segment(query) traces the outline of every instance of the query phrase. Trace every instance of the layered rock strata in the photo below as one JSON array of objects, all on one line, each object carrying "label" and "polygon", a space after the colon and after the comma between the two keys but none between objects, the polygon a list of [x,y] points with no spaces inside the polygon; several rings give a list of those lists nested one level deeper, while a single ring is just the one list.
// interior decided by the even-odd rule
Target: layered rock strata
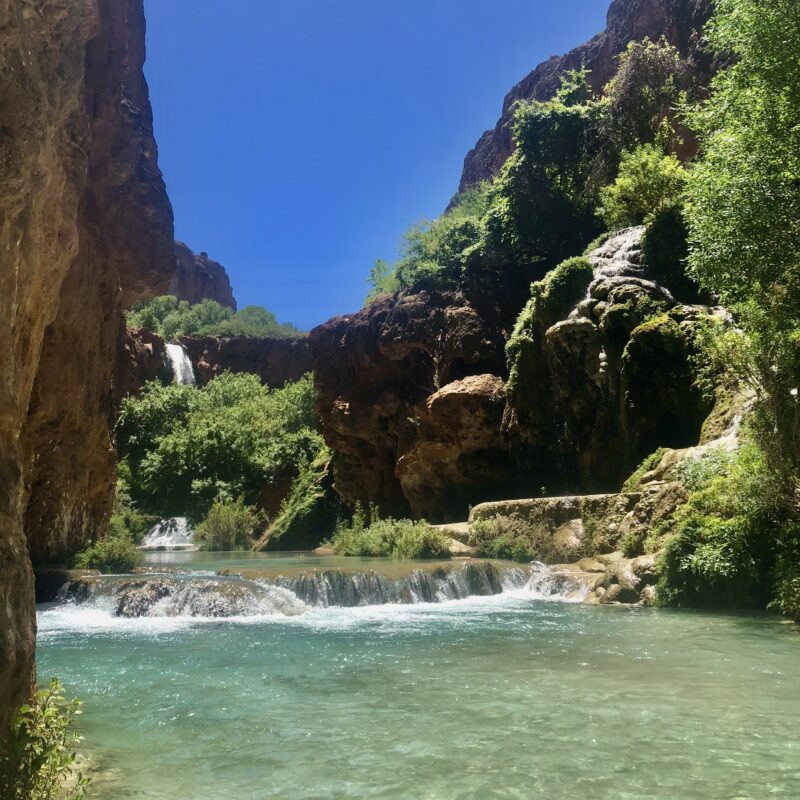
[{"label": "layered rock strata", "polygon": [[5,734],[9,717],[31,686],[35,635],[33,581],[29,554],[40,562],[81,545],[104,527],[109,512],[114,459],[108,427],[113,406],[112,375],[123,332],[122,305],[166,291],[174,261],[172,215],[159,168],[144,72],[144,18],[141,0],[38,0],[24,3],[0,1],[0,219],[0,250],[4,255],[0,280],[0,346],[5,354],[0,367],[0,674],[0,738]]}]

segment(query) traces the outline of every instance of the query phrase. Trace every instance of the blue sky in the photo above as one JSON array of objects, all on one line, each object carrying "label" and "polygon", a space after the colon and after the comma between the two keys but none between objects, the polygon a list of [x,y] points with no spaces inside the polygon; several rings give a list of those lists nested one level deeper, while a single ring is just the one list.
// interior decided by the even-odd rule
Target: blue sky
[{"label": "blue sky", "polygon": [[226,265],[240,305],[259,304],[305,329],[362,306],[368,270],[376,258],[394,258],[404,230],[416,220],[438,216],[457,187],[464,155],[499,116],[504,93],[539,62],[585,41],[604,27],[607,0],[378,0],[147,0],[147,76],[150,86],[161,165],[175,212],[176,237]]}]

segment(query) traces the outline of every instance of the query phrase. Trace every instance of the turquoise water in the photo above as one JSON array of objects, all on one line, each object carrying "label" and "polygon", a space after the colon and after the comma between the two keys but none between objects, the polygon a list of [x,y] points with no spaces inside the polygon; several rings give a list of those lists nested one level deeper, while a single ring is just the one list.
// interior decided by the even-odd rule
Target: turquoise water
[{"label": "turquoise water", "polygon": [[39,678],[56,675],[85,701],[82,731],[97,769],[92,795],[100,800],[135,798],[167,800],[245,800],[251,798],[512,798],[653,800],[800,798],[800,633],[772,618],[596,607],[545,601],[519,590],[496,596],[411,606],[311,609],[297,617],[263,616],[216,620],[176,617],[121,619],[93,606],[64,606],[40,610]]}]

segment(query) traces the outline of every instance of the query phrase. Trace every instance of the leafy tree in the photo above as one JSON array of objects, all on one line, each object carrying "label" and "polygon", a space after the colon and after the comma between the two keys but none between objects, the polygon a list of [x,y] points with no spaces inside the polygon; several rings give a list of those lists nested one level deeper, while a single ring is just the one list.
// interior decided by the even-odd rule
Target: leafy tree
[{"label": "leafy tree", "polygon": [[671,155],[665,155],[659,146],[652,144],[644,144],[631,151],[623,152],[618,175],[615,181],[600,191],[601,206],[598,211],[610,229],[618,229],[651,221],[657,214],[677,204],[684,186],[687,173],[678,159]]},{"label": "leafy tree", "polygon": [[253,538],[264,519],[262,514],[254,508],[246,505],[242,498],[233,499],[219,498],[214,501],[205,517],[196,528],[194,539],[202,550],[221,551],[248,550],[253,545]]},{"label": "leafy tree", "polygon": [[682,117],[681,110],[696,94],[693,65],[681,56],[678,50],[663,38],[657,43],[646,38],[640,42],[631,41],[619,58],[619,66],[614,77],[605,88],[606,103],[603,125],[604,132],[613,144],[616,151],[629,150],[640,144],[648,144],[660,139],[662,144],[674,151],[681,143],[681,136],[674,131],[681,128]]},{"label": "leafy tree", "polygon": [[230,309],[210,299],[204,299],[199,303],[191,305],[186,301],[178,301],[175,296],[165,295],[135,306],[127,315],[127,322],[130,327],[144,327],[157,333],[169,340],[192,334],[224,337],[253,336],[288,337],[301,333],[294,325],[278,322],[274,314],[259,306],[248,306],[235,313]]},{"label": "leafy tree", "polygon": [[143,510],[163,516],[185,515],[193,519],[202,518],[216,499],[243,497],[246,503],[254,504],[265,485],[292,479],[324,446],[316,427],[313,383],[310,375],[279,389],[271,390],[263,386],[256,375],[224,373],[202,388],[151,383],[146,385],[140,398],[127,398],[123,403],[117,428],[117,440],[128,478],[132,498]]}]

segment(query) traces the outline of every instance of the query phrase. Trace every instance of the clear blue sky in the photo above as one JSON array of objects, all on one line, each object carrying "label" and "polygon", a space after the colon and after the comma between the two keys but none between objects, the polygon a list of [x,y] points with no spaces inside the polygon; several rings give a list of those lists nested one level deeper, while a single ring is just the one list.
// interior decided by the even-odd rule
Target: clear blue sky
[{"label": "clear blue sky", "polygon": [[403,231],[414,221],[439,215],[457,187],[464,155],[499,116],[503,95],[539,62],[583,42],[603,28],[609,0],[247,0],[147,0],[147,76],[150,86],[161,165],[175,212],[176,237],[226,265],[239,303],[264,305],[281,319],[308,329],[334,315],[355,311],[362,305],[369,268],[376,258],[394,259]]}]

